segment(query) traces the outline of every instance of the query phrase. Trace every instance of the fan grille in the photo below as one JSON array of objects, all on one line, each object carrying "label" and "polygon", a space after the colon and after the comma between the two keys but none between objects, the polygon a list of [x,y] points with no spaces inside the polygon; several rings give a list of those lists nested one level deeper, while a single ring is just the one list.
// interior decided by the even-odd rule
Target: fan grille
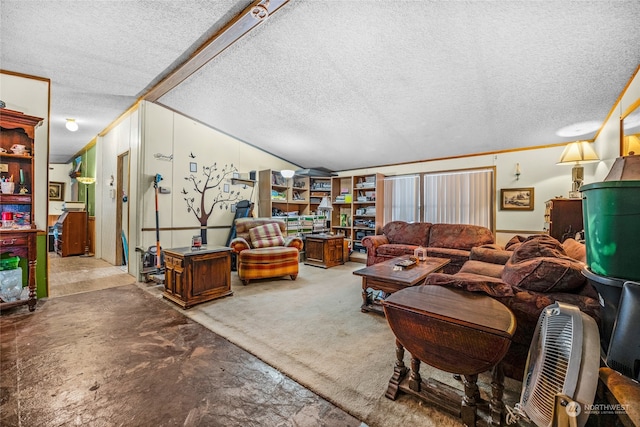
[{"label": "fan grille", "polygon": [[[575,352],[576,322],[582,319],[557,309],[547,309],[539,319],[537,330],[538,348],[536,360],[531,360],[530,372],[527,381],[527,390],[523,394],[521,403],[530,419],[537,425],[548,425],[552,422],[555,396],[560,393],[572,395],[576,384],[571,384],[576,378],[570,375],[571,367],[577,361],[571,359]],[[579,355],[577,362],[579,367],[580,362]]]}]

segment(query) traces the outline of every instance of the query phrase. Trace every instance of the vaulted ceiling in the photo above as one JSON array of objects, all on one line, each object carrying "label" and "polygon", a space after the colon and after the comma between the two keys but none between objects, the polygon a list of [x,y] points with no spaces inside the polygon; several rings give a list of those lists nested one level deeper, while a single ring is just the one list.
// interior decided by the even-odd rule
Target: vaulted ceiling
[{"label": "vaulted ceiling", "polygon": [[[261,1],[199,0],[111,1],[0,0],[0,67],[4,70],[51,79],[51,107],[50,162],[65,163],[139,99],[150,99],[302,167],[326,167],[335,171],[559,143],[593,137],[640,63],[640,1],[500,1],[262,0],[271,15],[198,69],[192,65],[201,45],[225,39],[213,37],[243,12],[248,12]],[[182,71],[181,80],[150,96],[152,89],[175,71]],[[66,118],[75,118],[81,128],[73,134],[64,128]],[[558,129],[577,124],[575,136],[557,136]],[[19,104],[6,107],[20,110]]]}]

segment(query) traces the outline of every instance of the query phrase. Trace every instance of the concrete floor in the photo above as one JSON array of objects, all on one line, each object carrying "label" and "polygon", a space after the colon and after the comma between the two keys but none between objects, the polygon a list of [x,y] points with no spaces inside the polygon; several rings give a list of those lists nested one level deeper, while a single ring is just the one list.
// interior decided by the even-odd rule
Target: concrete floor
[{"label": "concrete floor", "polygon": [[[104,264],[95,259],[96,277],[92,278],[92,263],[86,259],[79,260],[83,274],[73,267],[76,257],[64,260],[64,266],[52,259],[52,269],[65,283],[51,283],[51,287],[66,286],[80,276],[82,292],[39,301],[36,311],[30,314],[23,306],[3,313],[0,317],[0,426],[323,426],[363,426],[361,422],[231,343],[191,320],[134,284],[118,285],[113,281],[107,289],[95,290],[89,281],[109,281]],[[63,274],[65,268],[77,274]]]}]

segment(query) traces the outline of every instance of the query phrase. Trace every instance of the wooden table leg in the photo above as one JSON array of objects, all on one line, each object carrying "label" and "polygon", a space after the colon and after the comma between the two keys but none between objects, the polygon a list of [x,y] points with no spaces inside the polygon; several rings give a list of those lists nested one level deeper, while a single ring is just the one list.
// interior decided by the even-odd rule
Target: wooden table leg
[{"label": "wooden table leg", "polygon": [[409,388],[414,391],[419,392],[421,391],[421,382],[420,367],[421,361],[417,358],[412,355],[411,360],[411,370],[409,380]]},{"label": "wooden table leg", "polygon": [[479,393],[477,382],[478,374],[472,375],[463,375],[464,381],[465,394],[462,400],[461,411],[461,416],[463,423],[467,426],[475,426],[477,418],[477,401],[476,397]]},{"label": "wooden table leg", "polygon": [[498,363],[492,370],[492,381],[491,385],[492,391],[492,396],[490,401],[491,425],[494,426],[502,426],[504,421],[504,405],[503,401],[504,381],[504,373],[502,363]]},{"label": "wooden table leg", "polygon": [[389,382],[387,390],[385,394],[386,397],[394,401],[397,397],[399,392],[399,385],[406,375],[408,370],[404,363],[404,348],[400,342],[396,340],[396,360],[394,366],[394,372]]},{"label": "wooden table leg", "polygon": [[28,271],[29,281],[28,285],[29,291],[28,307],[29,311],[35,311],[37,301],[36,296],[36,270],[37,260],[29,260],[28,265]]},{"label": "wooden table leg", "polygon": [[367,282],[366,278],[362,278],[362,295],[363,303],[361,307],[361,312],[368,312],[367,308],[371,303],[369,296],[367,292]]}]

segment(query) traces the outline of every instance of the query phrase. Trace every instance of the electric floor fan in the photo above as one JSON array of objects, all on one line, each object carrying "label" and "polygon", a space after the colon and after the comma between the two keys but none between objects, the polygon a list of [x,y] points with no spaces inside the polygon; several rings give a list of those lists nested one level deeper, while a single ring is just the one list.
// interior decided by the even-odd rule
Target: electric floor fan
[{"label": "electric floor fan", "polygon": [[508,409],[507,424],[511,424],[520,419],[529,420],[539,427],[556,426],[582,427],[586,422],[589,415],[587,408],[593,404],[597,387],[600,358],[599,332],[596,321],[572,305],[557,302],[543,309],[538,321],[528,356],[520,401],[513,410]]}]

